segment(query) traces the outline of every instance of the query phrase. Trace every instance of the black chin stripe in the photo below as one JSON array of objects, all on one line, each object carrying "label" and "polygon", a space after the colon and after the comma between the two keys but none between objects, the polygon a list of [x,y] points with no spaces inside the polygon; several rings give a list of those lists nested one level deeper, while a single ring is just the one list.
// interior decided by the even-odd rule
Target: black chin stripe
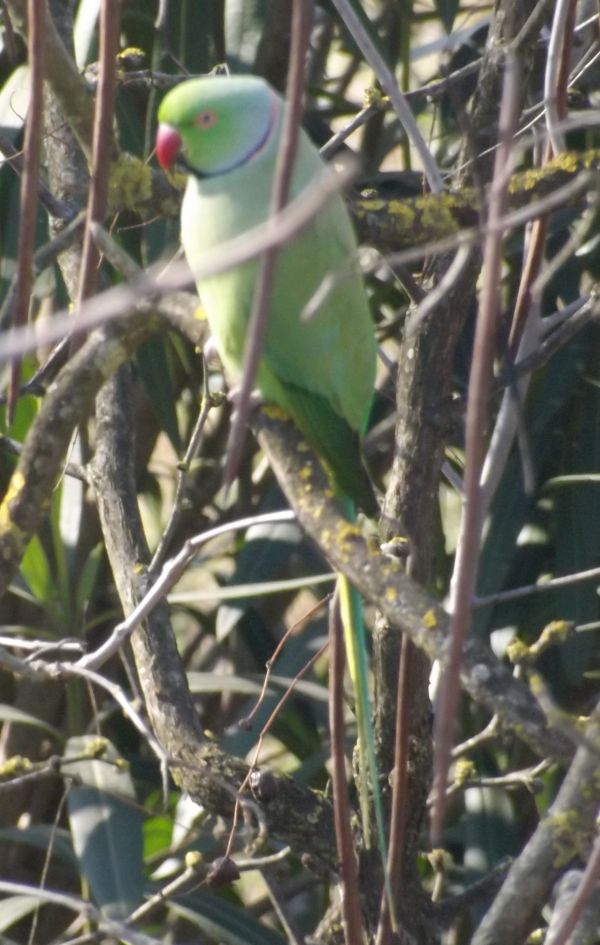
[{"label": "black chin stripe", "polygon": [[210,173],[201,171],[194,167],[180,154],[176,160],[176,164],[184,168],[188,174],[199,180],[204,180],[218,177],[229,173],[239,168],[255,157],[266,145],[275,127],[278,109],[278,102],[274,95],[273,97],[270,120],[262,137],[251,151],[241,157],[239,161],[222,169]]},{"label": "black chin stripe", "polygon": [[194,167],[181,155],[176,159],[176,165],[183,168],[190,175],[200,180],[202,180],[219,175],[206,173],[200,171]]}]

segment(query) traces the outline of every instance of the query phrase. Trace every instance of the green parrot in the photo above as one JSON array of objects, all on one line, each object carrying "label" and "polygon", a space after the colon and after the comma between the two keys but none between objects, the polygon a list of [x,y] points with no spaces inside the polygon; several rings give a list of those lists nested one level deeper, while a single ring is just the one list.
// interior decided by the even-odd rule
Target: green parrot
[{"label": "green parrot", "polygon": [[[343,199],[337,195],[278,253],[264,348],[254,383],[263,401],[274,403],[288,413],[325,464],[348,518],[355,519],[355,505],[371,495],[360,456],[360,438],[365,433],[374,391],[376,354],[374,330],[363,282],[353,268],[357,244]],[[169,169],[177,162],[189,174],[181,211],[181,238],[192,273],[205,252],[264,222],[269,216],[273,178],[285,106],[283,100],[260,77],[206,77],[182,82],[165,96],[159,108],[156,153],[162,168]],[[260,263],[255,259],[215,276],[198,280],[197,288],[229,382],[236,385],[242,374],[247,327]],[[338,581],[348,663],[355,690],[361,781],[361,812],[366,841],[370,845],[367,771],[371,777],[379,845],[384,856],[385,841],[368,690],[367,649],[360,597],[342,574]],[[298,196],[317,176],[328,172],[315,147],[301,129],[293,170],[290,197]],[[309,318],[301,316],[327,275],[336,274],[333,287]]]}]

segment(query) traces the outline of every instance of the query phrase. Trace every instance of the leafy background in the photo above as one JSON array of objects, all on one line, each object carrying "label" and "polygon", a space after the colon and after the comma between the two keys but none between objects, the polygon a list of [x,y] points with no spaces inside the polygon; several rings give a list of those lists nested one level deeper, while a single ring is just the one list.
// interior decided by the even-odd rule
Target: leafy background
[{"label": "leafy background", "polygon": [[[33,680],[12,673],[8,664],[0,676],[2,774],[0,816],[0,879],[31,887],[5,891],[0,904],[0,931],[7,942],[67,942],[93,935],[99,920],[48,898],[48,889],[95,902],[105,919],[124,920],[148,897],[182,873],[189,851],[199,851],[207,864],[224,853],[232,824],[193,804],[171,783],[164,799],[160,768],[144,737],[107,689],[85,680]],[[330,566],[295,522],[278,522],[237,529],[207,542],[169,595],[172,624],[202,726],[225,752],[253,762],[262,728],[294,678],[327,640],[326,605],[305,617],[332,587]],[[598,567],[600,548],[598,496],[599,331],[592,321],[535,369],[522,408],[522,449],[511,450],[486,520],[478,568],[477,595],[488,598],[504,590]],[[205,379],[200,354],[180,332],[163,330],[140,344],[131,360],[135,409],[135,472],[141,516],[149,545],[155,548],[169,520],[177,479],[177,466],[196,420],[203,391],[213,395],[197,458],[187,479],[181,517],[169,548],[210,527],[286,507],[280,488],[255,443],[249,440],[236,486],[225,494],[220,475],[230,415],[218,366]],[[121,47],[132,49],[120,65],[115,121],[120,149],[151,163],[158,102],[169,75],[205,73],[224,61],[234,72],[257,72],[284,89],[289,51],[289,5],[263,0],[152,3],[130,0],[122,5]],[[0,606],[3,646],[25,658],[27,642],[96,646],[120,618],[121,608],[93,495],[81,480],[65,474],[52,492],[51,506]],[[458,896],[497,867],[506,855],[517,856],[556,796],[564,769],[552,758],[544,765],[509,731],[501,730],[472,750],[448,804],[442,866],[427,856],[428,836],[424,826],[415,868],[427,894]],[[205,882],[140,919],[136,927],[152,941],[238,943],[304,941],[323,920],[331,892],[327,879],[304,869],[298,850],[271,868],[243,870],[237,882],[218,889]],[[474,611],[471,633],[490,643],[502,660],[511,639],[533,644],[550,621],[569,621],[579,631],[545,653],[539,665],[556,705],[576,717],[590,714],[598,694],[598,593],[594,579],[508,601],[494,599]],[[488,33],[511,4],[375,0],[355,8],[404,90],[411,93],[482,58]],[[305,122],[321,145],[359,113],[374,77],[332,3],[316,3]],[[260,764],[319,791],[328,787],[327,657],[319,656],[269,725],[260,746]],[[448,592],[459,527],[460,501],[455,481],[463,472],[465,414],[475,315],[471,307],[453,357],[452,402],[443,435],[446,469],[432,506],[426,583],[442,600]],[[10,159],[10,146],[21,149],[27,102],[27,45],[10,26],[15,7],[6,3],[0,54],[0,129],[4,159],[0,168],[0,295],[6,299],[17,268],[21,181]],[[358,190],[390,198],[422,191],[418,164],[392,113],[381,110],[345,143],[360,159]],[[402,332],[417,286],[428,288],[435,279],[433,254],[404,268],[365,250],[368,290],[381,343],[392,366],[402,350]],[[469,132],[468,111],[477,83],[475,71],[439,94],[409,98],[445,180],[458,186]],[[106,223],[116,241],[141,269],[172,258],[178,246],[178,216],[128,211],[114,212]],[[568,105],[574,119],[597,105],[598,18],[594,3],[577,2]],[[598,275],[596,220],[544,290],[539,311],[544,319],[589,294]],[[99,1],[57,2],[49,4],[93,95],[97,78]],[[522,227],[506,240],[500,285],[493,416],[500,406],[507,337],[526,252]],[[393,372],[382,368],[367,454],[384,487],[394,456]],[[15,444],[25,443],[44,396],[29,392],[20,397],[12,421],[0,407],[0,488],[5,491],[15,467]],[[36,277],[29,314],[39,325],[72,301],[72,287],[57,260]],[[540,96],[552,4],[541,22],[520,123],[534,118],[544,140]],[[420,939],[468,943],[491,897],[484,896]],[[581,212],[581,206],[562,208],[550,217],[545,251],[549,259],[564,245]],[[105,665],[102,674],[142,711],[130,654]],[[465,698],[460,707],[457,743],[487,728],[490,714]],[[64,459],[86,466],[94,450],[94,422],[90,419]],[[240,724],[256,704],[267,662],[291,626],[259,710],[248,729]],[[574,153],[597,147],[597,129],[588,125],[568,131],[567,146]],[[43,344],[23,361],[22,378],[29,379],[48,353]],[[45,209],[38,209],[36,247],[45,246],[52,232]],[[545,928],[550,916],[549,900],[537,903],[534,925]],[[248,828],[238,824],[234,850],[243,861]],[[525,168],[537,158],[530,139],[518,159]],[[104,266],[104,286],[126,278],[114,267]],[[46,123],[43,177],[53,139]],[[4,363],[0,377],[7,391],[10,371]],[[355,730],[348,710],[348,748]],[[5,303],[0,329],[10,329]],[[49,761],[60,757],[60,775]]]}]

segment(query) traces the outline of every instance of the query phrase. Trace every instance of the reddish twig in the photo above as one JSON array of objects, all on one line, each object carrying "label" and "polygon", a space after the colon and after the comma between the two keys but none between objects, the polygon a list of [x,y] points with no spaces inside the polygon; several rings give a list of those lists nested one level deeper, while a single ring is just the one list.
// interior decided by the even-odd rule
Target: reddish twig
[{"label": "reddish twig", "polygon": [[547,945],[566,945],[592,895],[598,888],[600,881],[600,838],[597,838],[576,891],[572,899],[569,910],[564,916],[555,934],[547,937]]},{"label": "reddish twig", "polygon": [[[251,397],[259,361],[264,345],[268,320],[269,302],[273,286],[278,247],[273,246],[264,253],[259,270],[248,327],[243,373],[237,398],[237,406],[230,431],[224,475],[225,486],[231,485],[238,469],[250,413]],[[278,152],[272,192],[271,214],[275,215],[281,211],[288,201],[298,138],[302,109],[305,55],[310,33],[312,3],[307,0],[293,0],[290,58],[287,85],[287,106],[284,117],[281,141]]]},{"label": "reddish twig", "polygon": [[[293,694],[297,684],[325,653],[329,643],[325,643],[310,657],[294,677],[287,688],[278,701],[262,728],[251,767],[251,771],[257,768],[262,747],[266,736],[270,731],[274,723]],[[239,788],[239,794],[243,789],[243,785]]]},{"label": "reddish twig", "polygon": [[110,167],[114,151],[113,128],[116,79],[120,32],[120,0],[103,0],[100,15],[100,28],[99,77],[95,110],[92,153],[92,175],[87,208],[87,215],[77,305],[78,309],[84,300],[93,294],[100,256],[94,240],[90,223],[103,221],[107,208]]},{"label": "reddish twig", "polygon": [[[249,728],[255,716],[265,700],[274,664],[283,650],[289,638],[297,633],[300,627],[307,623],[327,602],[332,595],[327,595],[327,597],[321,599],[298,620],[294,623],[286,630],[266,664],[266,669],[260,694],[254,706],[248,715],[239,721],[240,727]],[[295,677],[294,683],[308,667]]]},{"label": "reddish twig", "polygon": [[[532,226],[525,265],[521,278],[511,326],[509,343],[511,359],[515,358],[522,333],[529,314],[531,303],[531,288],[537,277],[541,266],[548,228],[548,215],[535,220]],[[556,101],[559,118],[564,119],[567,115],[567,94],[575,18],[575,6],[572,2],[563,38],[558,75],[558,87],[556,91]],[[542,167],[552,159],[553,153],[552,145],[548,139],[542,163]]]},{"label": "reddish twig", "polygon": [[362,945],[363,940],[362,931],[363,926],[360,903],[357,867],[351,827],[351,814],[347,788],[345,755],[344,750],[344,693],[343,689],[345,660],[345,651],[338,596],[336,591],[330,612],[329,642],[330,656],[330,682],[329,717],[330,723],[333,801],[336,839],[342,887],[342,911],[346,945]]},{"label": "reddish twig", "polygon": [[[485,241],[483,267],[484,277],[474,342],[465,430],[466,452],[462,527],[453,580],[449,647],[443,673],[435,720],[434,797],[431,821],[431,836],[434,847],[440,845],[446,805],[446,784],[460,690],[460,674],[464,644],[470,624],[472,601],[474,595],[482,527],[481,474],[485,453],[485,438],[492,385],[494,348],[498,310],[504,233],[491,231]],[[508,192],[508,170],[510,163],[517,94],[516,61],[511,67],[507,67],[500,114],[499,140],[490,195],[489,222],[497,220],[506,212]]]},{"label": "reddish twig", "polygon": [[[407,636],[403,634],[400,652],[397,695],[391,810],[388,856],[386,868],[391,891],[401,890],[402,869],[404,860],[405,831],[408,795],[408,777],[410,718],[411,697],[412,693],[411,678],[416,649],[414,644]],[[392,919],[388,897],[384,894],[382,899],[379,922],[376,938],[376,945],[390,945],[392,932]],[[397,901],[394,905],[397,920],[399,910]]]},{"label": "reddish twig", "polygon": [[[232,848],[242,800],[241,796],[250,782],[258,767],[260,755],[265,738],[277,718],[294,691],[297,684],[325,652],[328,645],[328,641],[314,653],[294,677],[289,686],[278,701],[261,730],[252,761],[246,776],[238,788],[226,850],[224,855],[229,856]],[[293,634],[321,608],[328,598],[319,601],[300,619],[290,626],[279,642],[267,664],[267,670],[259,697],[249,715],[239,721],[241,727],[249,728],[253,718],[264,702],[273,665],[289,637]]]},{"label": "reddish twig", "polygon": [[[32,264],[37,216],[38,198],[37,186],[41,147],[41,123],[43,99],[45,3],[40,3],[35,0],[28,0],[28,37],[30,81],[30,99],[26,123],[24,151],[24,168],[20,187],[21,205],[18,251],[18,276],[15,311],[13,321],[14,327],[23,327],[28,319],[32,280]],[[17,357],[12,363],[7,408],[7,418],[10,425],[17,403],[21,374],[21,358]]]},{"label": "reddish twig", "polygon": [[295,676],[275,706],[261,730],[252,761],[247,774],[237,790],[231,825],[225,856],[229,856],[233,845],[240,809],[244,802],[243,793],[251,781],[254,773],[258,771],[259,759],[265,738],[268,733],[294,691],[297,684],[325,653],[328,643],[324,643],[307,661]]},{"label": "reddish twig", "polygon": [[[38,178],[37,182],[38,198],[39,202],[46,210],[50,216],[67,223],[73,220],[75,215],[73,209],[53,195],[43,181]],[[11,141],[0,134],[0,152],[6,159],[6,164],[10,166],[19,174],[23,174],[24,162],[23,152],[14,147]],[[29,110],[29,115],[31,112],[31,102]],[[33,100],[33,86],[31,90]]]},{"label": "reddish twig", "polygon": [[[16,329],[4,338],[0,351],[0,365],[17,355],[63,339],[69,333],[74,336],[110,321],[130,315],[146,300],[156,301],[175,291],[191,287],[192,279],[188,265],[182,261],[172,263],[166,272],[162,264],[140,275],[137,279],[119,284],[87,300],[74,324],[70,311],[60,312],[34,332],[27,327]],[[217,274],[256,257],[267,247],[275,245],[282,246],[320,212],[327,201],[331,199],[351,177],[342,172],[334,177],[325,173],[314,180],[277,215],[207,252],[198,267],[199,278]],[[196,344],[198,336],[197,323],[195,319],[196,330],[190,333]],[[173,321],[179,321],[170,311],[169,316]]]},{"label": "reddish twig", "polygon": [[333,4],[343,22],[376,76],[383,90],[388,97],[408,137],[412,143],[423,165],[424,173],[432,193],[441,193],[444,189],[442,176],[405,97],[400,90],[394,73],[388,66],[377,45],[372,39],[361,20],[355,8],[355,4],[347,0],[333,0]]}]

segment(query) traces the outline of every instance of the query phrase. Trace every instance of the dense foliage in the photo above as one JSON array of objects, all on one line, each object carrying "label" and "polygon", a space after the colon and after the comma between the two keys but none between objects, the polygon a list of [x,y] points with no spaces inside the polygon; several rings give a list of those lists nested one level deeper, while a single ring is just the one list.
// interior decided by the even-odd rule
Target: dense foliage
[{"label": "dense foliage", "polygon": [[[354,943],[563,943],[600,941],[597,744],[600,517],[600,335],[597,324],[598,6],[586,0],[464,0],[315,0],[314,6],[270,0],[37,0],[0,3],[0,560],[0,934],[5,942]],[[175,81],[219,68],[260,74],[285,94],[296,5],[313,16],[305,67],[305,127],[335,166],[355,158],[355,176],[346,189],[382,357],[365,454],[382,499],[382,518],[350,538],[317,468],[307,497],[296,433],[279,417],[259,417],[260,442],[249,434],[233,486],[222,485],[232,410],[218,360],[201,356],[207,333],[190,278],[177,257],[181,177],[165,177],[153,158],[157,103]],[[329,599],[340,567],[363,592],[371,635],[375,725],[398,929],[391,930],[380,853],[366,849],[357,811],[354,713],[330,688]],[[357,877],[340,837],[343,803],[330,791],[331,756],[346,751]],[[360,897],[363,931],[351,925],[346,903]],[[330,715],[343,711],[345,741],[331,737]],[[153,607],[127,620],[158,580]],[[414,129],[398,120],[402,99],[416,120]]]}]

